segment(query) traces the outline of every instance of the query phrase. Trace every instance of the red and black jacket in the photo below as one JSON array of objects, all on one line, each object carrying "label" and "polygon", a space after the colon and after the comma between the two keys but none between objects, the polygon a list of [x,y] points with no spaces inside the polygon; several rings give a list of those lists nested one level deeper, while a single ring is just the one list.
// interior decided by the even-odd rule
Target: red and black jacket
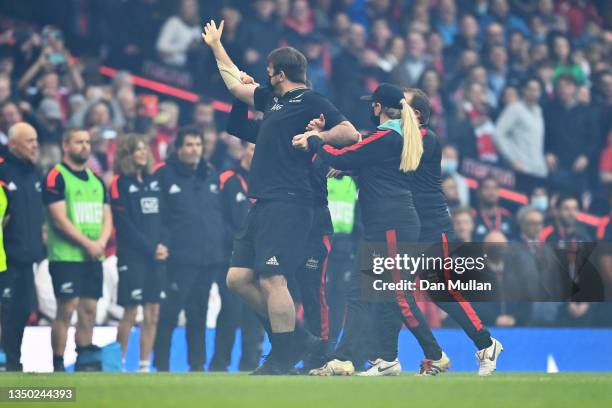
[{"label": "red and black jacket", "polygon": [[375,231],[414,226],[412,189],[414,176],[412,172],[403,172],[399,169],[403,144],[403,137],[399,129],[387,128],[383,126],[375,132],[363,138],[359,143],[339,149],[326,144],[318,137],[312,136],[308,139],[309,149],[333,168],[340,170],[353,170],[359,181],[359,199],[362,207],[363,219],[366,230]]}]

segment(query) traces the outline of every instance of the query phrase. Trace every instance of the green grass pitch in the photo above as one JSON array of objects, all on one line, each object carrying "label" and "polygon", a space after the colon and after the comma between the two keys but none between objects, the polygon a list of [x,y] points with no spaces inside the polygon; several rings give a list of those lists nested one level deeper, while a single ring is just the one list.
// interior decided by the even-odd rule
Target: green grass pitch
[{"label": "green grass pitch", "polygon": [[[612,374],[583,373],[537,374],[528,373],[496,374],[487,378],[480,378],[473,374],[447,374],[433,378],[425,378],[407,374],[397,377],[372,378],[350,377],[336,377],[322,378],[302,376],[270,377],[255,377],[242,374],[216,374],[212,373],[182,374],[122,374],[116,373],[52,374],[22,374],[0,373],[0,387],[76,387],[76,403],[52,403],[51,407],[215,407],[315,408],[366,407],[447,407],[451,408],[474,407],[612,407]],[[0,403],[0,408],[7,406],[45,406],[45,403]]]}]

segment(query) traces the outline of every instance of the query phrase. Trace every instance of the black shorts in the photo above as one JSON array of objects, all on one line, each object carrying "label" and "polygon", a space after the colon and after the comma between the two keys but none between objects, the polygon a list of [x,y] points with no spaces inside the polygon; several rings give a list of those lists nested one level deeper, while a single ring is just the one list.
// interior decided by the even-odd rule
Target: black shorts
[{"label": "black shorts", "polygon": [[94,261],[74,262],[67,262],[53,261],[49,263],[49,270],[52,280],[54,291],[56,298],[67,299],[78,297],[85,297],[95,299],[102,297],[103,281],[103,267],[101,262]]},{"label": "black shorts", "polygon": [[150,303],[152,304],[160,302],[162,295],[163,286],[162,284],[165,273],[165,264],[159,262],[137,259],[123,259],[119,258],[117,263],[119,276],[118,291],[118,304],[122,306],[139,305]]},{"label": "black shorts", "polygon": [[235,238],[230,266],[253,269],[257,274],[266,275],[282,275],[289,277],[304,265],[309,234],[312,226],[314,212],[312,206],[285,201],[258,201],[249,211],[242,229],[237,234]]}]

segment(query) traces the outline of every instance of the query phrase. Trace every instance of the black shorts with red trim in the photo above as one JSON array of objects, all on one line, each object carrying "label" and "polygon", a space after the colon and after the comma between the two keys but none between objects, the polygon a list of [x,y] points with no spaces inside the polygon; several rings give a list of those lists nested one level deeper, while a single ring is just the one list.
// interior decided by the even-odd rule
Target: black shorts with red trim
[{"label": "black shorts with red trim", "polygon": [[102,263],[97,261],[69,262],[53,261],[49,263],[49,269],[56,298],[63,299],[71,299],[77,297],[83,297],[95,299],[102,297],[103,283],[103,268]]},{"label": "black shorts with red trim", "polygon": [[123,258],[119,257],[117,265],[119,278],[118,289],[118,304],[122,306],[127,306],[160,303],[162,297],[164,276],[165,276],[165,263],[156,262],[152,260],[129,258]]},{"label": "black shorts with red trim", "polygon": [[304,264],[306,257],[306,250],[314,216],[314,211],[311,205],[291,201],[273,200],[258,200],[256,204],[250,209],[242,228],[235,237],[230,266],[253,269],[258,275],[283,275],[287,277],[293,276]]}]

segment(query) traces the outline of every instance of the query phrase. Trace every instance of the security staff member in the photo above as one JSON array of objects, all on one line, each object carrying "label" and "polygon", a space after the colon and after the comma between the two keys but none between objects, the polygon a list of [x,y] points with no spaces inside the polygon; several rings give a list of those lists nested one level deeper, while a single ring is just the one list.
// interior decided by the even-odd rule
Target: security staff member
[{"label": "security staff member", "polygon": [[98,347],[92,344],[92,339],[98,299],[102,296],[104,251],[112,231],[112,215],[103,181],[86,166],[91,152],[91,138],[89,132],[75,129],[65,132],[63,140],[64,157],[62,162],[51,169],[46,176],[43,192],[43,201],[47,207],[47,225],[49,269],[57,302],[57,314],[52,326],[53,367],[55,371],[64,371],[63,355],[65,350],[68,330],[73,312],[77,310],[78,320],[75,336],[75,341],[77,348],[77,359],[75,370],[92,371],[101,370],[101,361]]},{"label": "security staff member", "polygon": [[166,298],[161,301],[160,316],[154,349],[154,364],[158,371],[168,371],[171,339],[181,309],[185,310],[187,320],[186,329],[188,352],[188,363],[191,371],[202,371],[205,363],[205,334],[207,309],[210,288],[222,263],[222,245],[224,230],[219,200],[218,173],[203,160],[203,136],[197,128],[183,128],[178,133],[175,143],[176,153],[171,155],[167,163],[161,165],[155,173],[161,187],[164,210],[163,217],[165,226],[169,234]]},{"label": "security staff member", "polygon": [[16,124],[9,129],[8,151],[0,162],[0,181],[4,183],[10,205],[8,210],[4,234],[4,243],[7,259],[7,270],[4,274],[5,286],[2,296],[3,309],[2,318],[2,344],[5,350],[7,362],[7,371],[21,371],[21,346],[24,330],[35,299],[35,290],[33,274],[33,265],[44,258],[44,248],[42,238],[42,227],[44,219],[44,210],[41,198],[41,188],[42,176],[35,166],[38,159],[38,148],[37,133],[31,125],[22,122]]},{"label": "security staff member", "polygon": [[[4,182],[0,181],[0,319],[2,316],[2,308],[1,297],[4,291],[6,284],[6,271],[7,267],[6,260],[6,253],[4,247],[4,242],[3,235],[5,216],[8,205],[8,199],[4,187]],[[3,360],[0,360],[0,371],[6,371],[6,355],[0,341],[0,356]],[[1,325],[0,330],[2,330]]]},{"label": "security staff member", "polygon": [[281,374],[291,370],[295,361],[295,350],[301,348],[295,344],[295,309],[293,300],[287,286],[287,279],[300,267],[305,256],[304,248],[313,220],[313,188],[309,179],[312,158],[310,154],[293,150],[291,146],[292,137],[303,130],[311,119],[323,113],[328,119],[329,132],[324,135],[327,141],[339,136],[355,140],[357,132],[327,99],[306,87],[306,58],[298,51],[289,47],[275,49],[268,57],[269,88],[241,82],[239,71],[227,54],[221,43],[222,23],[218,28],[213,20],[204,27],[203,38],[214,54],[222,77],[229,91],[236,97],[265,114],[257,138],[257,146],[250,175],[249,195],[258,202],[249,213],[244,227],[236,237],[231,266],[228,276],[228,286],[239,293],[256,311],[271,334],[272,353],[258,374]]},{"label": "security staff member", "polygon": [[140,353],[139,372],[148,372],[150,355],[153,346],[159,313],[159,305],[162,294],[162,286],[165,270],[165,261],[168,256],[167,237],[162,223],[161,188],[157,179],[151,175],[152,157],[147,143],[143,136],[135,134],[128,134],[119,141],[114,162],[116,175],[113,180],[110,191],[113,216],[116,232],[116,238],[119,280],[118,293],[118,304],[124,307],[124,313],[117,330],[117,340],[121,345],[124,356],[130,333],[135,322],[138,306],[143,304],[143,320],[140,333]]},{"label": "security staff member", "polygon": [[[217,280],[221,302],[221,309],[218,316],[215,333],[215,351],[210,366],[210,371],[226,371],[230,363],[236,330],[239,326],[241,330],[241,357],[239,365],[240,371],[251,371],[258,366],[262,349],[263,331],[253,311],[236,295],[227,288],[226,281],[227,266]],[[235,168],[224,171],[219,175],[220,199],[226,231],[224,246],[224,261],[229,264],[234,236],[243,224],[252,205],[248,197],[248,175],[255,147],[253,143],[243,142],[244,152],[239,165]],[[246,104],[245,109],[244,119],[246,120]],[[228,126],[228,133],[233,134],[230,130]]]},{"label": "security staff member", "polygon": [[[325,144],[315,130],[297,136],[293,140],[293,145],[299,149],[307,149],[315,153],[336,170],[357,170],[360,183],[360,198],[362,206],[366,242],[385,242],[387,246],[387,256],[393,257],[398,253],[398,242],[417,242],[420,225],[419,219],[414,207],[411,189],[413,181],[410,172],[416,169],[423,153],[423,146],[416,118],[412,109],[405,100],[401,88],[388,84],[381,84],[369,99],[372,103],[372,119],[378,127],[376,132],[363,138],[359,143],[342,149],[337,149]],[[394,293],[396,302],[381,310],[381,319],[390,319],[387,315],[401,315],[407,325],[420,334],[416,337],[425,351],[426,358],[438,360],[444,355],[430,330],[412,295],[399,290]],[[351,374],[355,371],[352,362],[354,343],[360,335],[353,326],[347,329],[335,357],[322,367],[310,371],[311,375],[332,375]],[[400,281],[398,269],[393,271],[393,281]],[[398,366],[399,361],[387,368]]]},{"label": "security staff member", "polygon": [[[414,110],[420,124],[424,152],[419,165],[414,174],[413,192],[415,205],[421,224],[419,243],[431,245],[427,255],[444,257],[449,257],[449,244],[457,241],[441,184],[441,167],[442,147],[436,134],[427,125],[431,110],[428,96],[420,89],[406,89],[405,98]],[[430,294],[433,300],[457,322],[474,343],[478,351],[476,356],[480,364],[479,375],[489,375],[495,370],[497,359],[503,348],[497,340],[493,339],[475,310],[459,291],[449,289],[448,292],[435,292]],[[400,328],[399,323],[395,329],[381,335],[383,343],[377,357],[384,360],[377,365],[383,365],[393,361],[397,356],[397,340]],[[421,364],[421,375],[436,375],[447,369],[443,361],[425,359]],[[443,271],[420,271],[421,274],[432,272],[440,275],[441,279],[448,280],[454,272],[450,270]],[[381,375],[380,370],[370,369],[371,375]],[[416,331],[415,336],[420,335]]]}]

